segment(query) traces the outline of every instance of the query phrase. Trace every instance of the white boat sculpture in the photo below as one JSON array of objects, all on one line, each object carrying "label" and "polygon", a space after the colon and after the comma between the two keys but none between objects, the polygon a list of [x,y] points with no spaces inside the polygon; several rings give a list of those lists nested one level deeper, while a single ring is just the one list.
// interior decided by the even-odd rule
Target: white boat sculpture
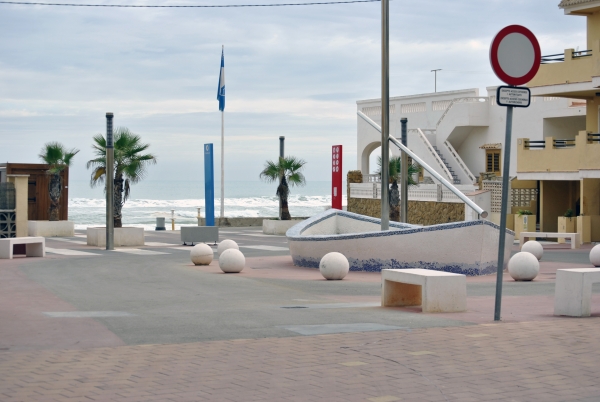
[{"label": "white boat sculpture", "polygon": [[[306,220],[289,229],[286,234],[294,264],[298,266],[318,268],[321,257],[330,252],[339,252],[347,257],[352,271],[378,272],[382,269],[421,268],[463,274],[473,276],[490,274],[496,272],[500,229],[498,225],[486,220],[467,221],[427,226],[420,226],[391,222],[389,231],[380,231],[380,219],[338,210],[331,209]],[[504,262],[508,262],[514,239],[514,232],[507,229]]]}]

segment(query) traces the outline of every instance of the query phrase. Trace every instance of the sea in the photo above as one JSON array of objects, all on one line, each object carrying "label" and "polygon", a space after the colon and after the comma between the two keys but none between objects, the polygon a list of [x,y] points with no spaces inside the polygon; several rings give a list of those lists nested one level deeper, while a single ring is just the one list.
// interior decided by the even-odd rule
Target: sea
[{"label": "sea", "polygon": [[[204,183],[200,181],[158,181],[146,180],[131,186],[131,193],[122,210],[123,225],[141,227],[147,230],[154,230],[157,217],[166,217],[166,227],[170,228],[170,221],[172,210],[174,211],[176,230],[179,226],[197,224],[197,208],[201,207],[201,216],[205,217]],[[257,181],[226,181],[224,203],[225,217],[277,217],[279,202],[275,193],[277,184]],[[89,181],[69,180],[69,220],[75,222],[75,229],[84,229],[90,226],[104,226],[106,213],[105,199],[103,187],[90,188]],[[291,217],[310,217],[331,207],[331,181],[308,181],[304,187],[291,187],[288,200]],[[215,185],[215,215],[220,216],[220,186]],[[346,205],[346,186],[344,182],[343,189],[343,204]]]}]

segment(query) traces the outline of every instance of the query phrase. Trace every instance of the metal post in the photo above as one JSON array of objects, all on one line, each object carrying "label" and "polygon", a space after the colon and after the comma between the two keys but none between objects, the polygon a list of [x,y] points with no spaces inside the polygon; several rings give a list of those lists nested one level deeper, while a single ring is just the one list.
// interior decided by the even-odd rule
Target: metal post
[{"label": "metal post", "polygon": [[175,216],[174,211],[176,210],[172,209],[171,210],[171,217],[172,229],[174,232],[175,228]]},{"label": "metal post", "polygon": [[201,207],[197,207],[197,216],[198,226],[202,226],[201,223]]},{"label": "metal post", "polygon": [[224,217],[224,110],[222,111],[221,126],[221,185],[220,214],[220,218],[223,219]]},{"label": "metal post", "polygon": [[498,253],[498,260],[496,286],[495,308],[494,321],[500,321],[501,317],[501,309],[502,287],[505,248],[506,232],[506,219],[509,193],[508,189],[509,181],[510,164],[511,142],[512,128],[513,110],[513,106],[508,106],[507,110],[506,129],[504,147],[504,160],[502,184],[501,211]]},{"label": "metal post", "polygon": [[[284,158],[284,150],[285,136],[280,136],[279,138],[280,142],[279,159]],[[279,219],[283,218],[282,217],[282,202],[280,197],[279,199]],[[282,181],[282,175],[280,175],[279,182],[280,185]]]},{"label": "metal post", "polygon": [[113,132],[113,113],[106,113],[106,128],[107,132],[106,141],[106,170],[105,174],[106,182],[106,250],[114,250],[114,155]]},{"label": "metal post", "polygon": [[[401,153],[401,218],[399,222],[408,223],[408,160],[408,156],[403,150]],[[407,118],[401,118],[401,141],[404,146],[407,147]]]},{"label": "metal post", "polygon": [[435,70],[431,70],[431,72],[434,72],[434,92],[437,92],[437,72],[443,70],[441,69],[433,69]]},{"label": "metal post", "polygon": [[381,0],[382,8],[382,59],[381,63],[382,73],[381,77],[382,81],[382,86],[381,105],[382,109],[381,113],[382,119],[381,132],[382,136],[381,143],[381,230],[389,230],[389,0]]}]

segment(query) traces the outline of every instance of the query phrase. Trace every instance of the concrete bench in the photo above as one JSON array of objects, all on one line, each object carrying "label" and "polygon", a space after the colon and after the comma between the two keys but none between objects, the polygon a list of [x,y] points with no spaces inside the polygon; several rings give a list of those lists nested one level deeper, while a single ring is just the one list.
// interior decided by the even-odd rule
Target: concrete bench
[{"label": "concrete bench", "polygon": [[0,239],[0,259],[13,259],[13,245],[20,245],[24,244],[26,247],[26,257],[45,257],[45,237],[17,237],[15,238],[4,238]]},{"label": "concrete bench", "polygon": [[520,247],[522,247],[525,242],[529,240],[534,240],[537,238],[570,238],[571,242],[571,248],[576,249],[580,248],[581,244],[581,237],[579,233],[563,233],[541,232],[520,232]]},{"label": "concrete bench", "polygon": [[181,226],[181,240],[185,246],[188,242],[192,244],[202,242],[211,242],[218,243],[219,239],[219,227],[213,226]]},{"label": "concrete bench", "polygon": [[382,274],[382,291],[381,306],[386,307],[413,306],[422,305],[422,312],[459,312],[466,311],[466,275],[456,274],[439,271],[423,269],[383,269]]},{"label": "concrete bench", "polygon": [[592,284],[600,282],[600,268],[576,268],[574,269],[558,269],[556,275],[554,315],[562,315],[580,317],[586,317],[591,315]]}]

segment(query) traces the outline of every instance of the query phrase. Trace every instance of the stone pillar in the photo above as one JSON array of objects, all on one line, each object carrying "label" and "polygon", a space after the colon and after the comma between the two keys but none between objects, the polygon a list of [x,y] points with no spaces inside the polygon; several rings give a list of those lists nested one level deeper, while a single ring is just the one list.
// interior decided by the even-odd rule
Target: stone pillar
[{"label": "stone pillar", "polygon": [[348,171],[347,176],[347,211],[351,212],[358,213],[356,206],[356,199],[351,199],[351,195],[350,186],[351,183],[362,183],[363,178],[363,174],[359,169],[354,171]]},{"label": "stone pillar", "polygon": [[24,237],[28,236],[28,179],[29,175],[22,175],[11,174],[7,175],[7,181],[15,184],[15,197],[16,233],[16,237]]}]

